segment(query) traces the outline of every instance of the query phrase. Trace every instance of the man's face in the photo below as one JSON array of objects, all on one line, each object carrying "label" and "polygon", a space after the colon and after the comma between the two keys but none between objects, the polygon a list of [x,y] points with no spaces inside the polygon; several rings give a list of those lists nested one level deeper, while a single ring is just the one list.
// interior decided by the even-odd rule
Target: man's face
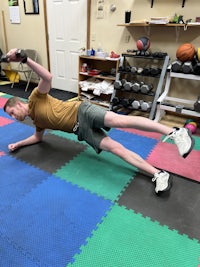
[{"label": "man's face", "polygon": [[16,106],[10,107],[9,106],[6,108],[6,112],[8,113],[8,115],[15,119],[19,121],[23,121],[24,120],[26,116],[25,111],[23,107],[20,102],[15,105]]}]

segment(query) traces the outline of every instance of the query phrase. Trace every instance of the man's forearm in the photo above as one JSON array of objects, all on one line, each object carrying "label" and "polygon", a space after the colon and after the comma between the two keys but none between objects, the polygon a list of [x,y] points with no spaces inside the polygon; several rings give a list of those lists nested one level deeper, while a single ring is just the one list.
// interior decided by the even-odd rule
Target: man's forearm
[{"label": "man's forearm", "polygon": [[23,146],[32,145],[37,143],[41,141],[42,141],[43,134],[43,130],[42,132],[37,132],[33,135],[25,139],[24,139],[12,144],[9,144],[8,147],[10,151],[14,151],[19,148]]}]

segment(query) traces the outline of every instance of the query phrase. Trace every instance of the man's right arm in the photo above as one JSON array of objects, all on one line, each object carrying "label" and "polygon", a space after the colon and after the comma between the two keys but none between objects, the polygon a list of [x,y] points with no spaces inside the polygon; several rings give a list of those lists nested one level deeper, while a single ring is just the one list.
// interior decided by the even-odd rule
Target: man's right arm
[{"label": "man's right arm", "polygon": [[42,141],[43,136],[44,132],[45,131],[38,132],[36,131],[33,135],[27,138],[22,140],[15,143],[9,144],[8,147],[9,151],[12,152],[18,149],[23,146],[32,145]]}]

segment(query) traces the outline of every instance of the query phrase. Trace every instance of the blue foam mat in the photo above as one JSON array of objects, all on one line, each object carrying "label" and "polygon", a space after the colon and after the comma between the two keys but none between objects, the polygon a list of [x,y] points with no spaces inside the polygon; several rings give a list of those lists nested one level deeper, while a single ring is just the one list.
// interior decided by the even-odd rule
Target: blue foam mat
[{"label": "blue foam mat", "polygon": [[24,267],[33,267],[40,266],[37,264],[39,263],[35,261],[28,256],[30,255],[25,255],[21,250],[14,245],[7,239],[1,235],[0,236],[0,263],[1,267],[13,267],[17,266]]},{"label": "blue foam mat", "polygon": [[138,154],[144,159],[146,159],[150,153],[159,141],[157,139],[149,138],[131,133],[126,132],[118,129],[113,129],[109,132],[109,136],[113,139],[119,142],[124,146],[130,150]]},{"label": "blue foam mat", "polygon": [[5,155],[5,156],[0,157],[0,168],[1,172],[0,187],[0,211],[4,210],[21,198],[25,194],[31,191],[36,185],[49,177],[49,173],[43,171],[33,167],[18,160],[9,156]]},{"label": "blue foam mat", "polygon": [[[73,261],[73,256],[78,253],[81,245],[85,244],[87,237],[91,236],[92,230],[96,229],[97,224],[101,222],[102,218],[113,204],[109,201],[83,190],[51,175],[50,177],[15,204],[12,205],[12,208],[4,212],[0,219],[0,232],[3,236],[12,241],[15,246],[21,248],[24,254],[30,254],[35,261],[40,262],[42,267],[47,266],[52,266],[57,267],[66,266],[69,262]],[[23,260],[18,266],[24,266]],[[2,266],[1,261],[1,254],[0,257],[0,266]],[[5,257],[3,262],[6,262]]]},{"label": "blue foam mat", "polygon": [[33,127],[29,126],[19,122],[13,122],[13,123],[6,125],[5,126],[0,128],[1,132],[0,145],[0,149],[5,151],[8,152],[8,144],[10,143],[14,143],[18,141],[26,138],[32,135],[34,132],[35,131]]}]

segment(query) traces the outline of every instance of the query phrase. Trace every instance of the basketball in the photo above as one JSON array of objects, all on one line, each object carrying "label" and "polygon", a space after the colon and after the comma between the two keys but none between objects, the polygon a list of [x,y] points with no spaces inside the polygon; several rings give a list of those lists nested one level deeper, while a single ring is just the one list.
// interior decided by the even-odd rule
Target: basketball
[{"label": "basketball", "polygon": [[144,50],[142,51],[147,51],[145,50],[149,49],[150,45],[150,40],[146,37],[142,37],[138,39],[136,43],[137,49],[141,51]]},{"label": "basketball", "polygon": [[192,44],[188,43],[186,43],[181,45],[180,45],[176,52],[176,56],[181,62],[192,61],[194,57],[195,53],[195,48]]}]

